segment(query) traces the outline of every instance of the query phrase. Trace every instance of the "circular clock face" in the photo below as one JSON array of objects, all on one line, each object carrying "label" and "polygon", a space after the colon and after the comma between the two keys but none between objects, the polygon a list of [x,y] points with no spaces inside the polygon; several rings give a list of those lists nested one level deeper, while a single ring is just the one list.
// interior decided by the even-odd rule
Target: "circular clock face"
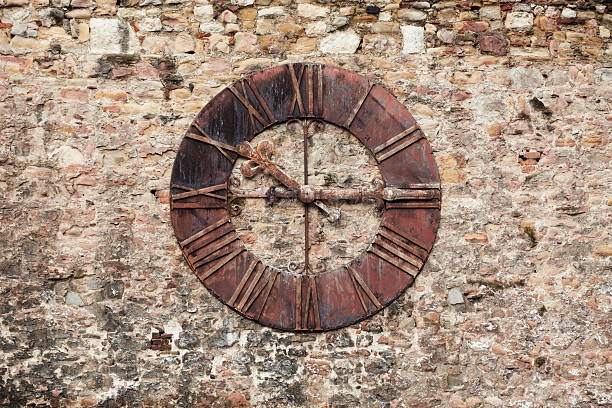
[{"label": "circular clock face", "polygon": [[[382,211],[374,200],[325,200],[306,206],[298,198],[277,200],[271,205],[270,200],[246,199],[256,192],[265,198],[270,188],[285,190],[274,177],[261,171],[252,172],[247,168],[249,160],[240,157],[234,165],[231,177],[234,185],[229,187],[232,198],[230,216],[235,229],[246,248],[265,264],[279,269],[296,272],[305,270],[306,209],[308,209],[309,262],[307,270],[309,274],[317,274],[346,265],[368,248],[374,239],[382,218]],[[324,124],[315,122],[308,129],[307,142],[308,186],[321,189],[354,189],[373,190],[382,179],[377,163],[366,147],[347,131],[328,123]],[[275,150],[272,159],[286,173],[300,183],[304,184],[304,130],[299,123],[290,122],[289,126],[282,124],[268,128],[251,140],[251,146],[271,142]]]},{"label": "circular clock face", "polygon": [[230,85],[202,109],[187,131],[178,151],[171,178],[171,217],[178,242],[191,269],[215,296],[242,315],[274,328],[297,331],[315,331],[335,329],[357,322],[381,310],[410,286],[426,260],[434,242],[440,218],[440,181],[430,145],[407,109],[382,87],[357,74],[335,67],[317,64],[288,64],[257,72]]}]

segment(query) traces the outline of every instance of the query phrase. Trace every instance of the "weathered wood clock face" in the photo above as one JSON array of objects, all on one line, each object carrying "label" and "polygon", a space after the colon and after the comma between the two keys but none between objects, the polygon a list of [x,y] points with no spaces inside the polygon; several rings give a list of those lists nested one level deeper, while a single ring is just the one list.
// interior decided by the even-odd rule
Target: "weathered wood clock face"
[{"label": "weathered wood clock face", "polygon": [[434,242],[440,216],[440,180],[430,146],[407,109],[382,87],[357,74],[335,67],[316,64],[288,64],[257,72],[229,86],[203,108],[186,133],[176,158],[171,179],[171,217],[179,244],[190,267],[209,290],[223,302],[243,315],[270,327],[298,331],[321,331],[346,326],[368,317],[385,307],[410,286],[426,260]]}]

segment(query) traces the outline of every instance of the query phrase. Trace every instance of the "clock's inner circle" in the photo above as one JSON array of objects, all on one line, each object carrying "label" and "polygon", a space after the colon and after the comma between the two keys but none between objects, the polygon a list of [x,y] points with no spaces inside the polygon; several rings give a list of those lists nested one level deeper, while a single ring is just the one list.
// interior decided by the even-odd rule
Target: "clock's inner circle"
[{"label": "clock's inner circle", "polygon": [[[361,190],[370,191],[380,187],[381,175],[375,160],[367,148],[347,131],[331,124],[300,120],[275,126],[257,135],[249,144],[260,160],[237,159],[230,178],[230,214],[236,231],[248,249],[266,265],[296,274],[318,274],[347,264],[367,248],[374,239],[380,223],[382,214],[375,201],[334,198],[343,192]],[[304,169],[304,137],[307,141],[307,184]],[[320,199],[324,194],[333,198]],[[262,165],[262,160],[272,164]]]}]

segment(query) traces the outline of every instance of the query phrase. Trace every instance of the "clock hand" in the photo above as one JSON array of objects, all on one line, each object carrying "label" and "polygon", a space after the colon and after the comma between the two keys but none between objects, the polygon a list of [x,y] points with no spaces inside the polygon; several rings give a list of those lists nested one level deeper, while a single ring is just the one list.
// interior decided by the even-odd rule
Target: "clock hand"
[{"label": "clock hand", "polygon": [[271,186],[267,191],[263,191],[239,192],[234,193],[230,191],[229,195],[233,198],[259,198],[268,199],[272,203],[276,202],[280,198],[297,198],[297,193],[292,191],[287,191],[279,190],[281,191],[275,189],[276,186]]},{"label": "clock hand", "polygon": [[269,174],[292,191],[298,191],[302,185],[287,174],[276,165],[271,159],[273,152],[273,146],[271,142],[264,140],[259,143],[255,151],[248,142],[239,143],[238,150],[239,154],[250,159],[241,166],[241,171],[244,176],[248,178],[252,177],[261,170],[266,174]]},{"label": "clock hand", "polygon": [[312,200],[350,200],[361,201],[371,199],[389,201],[405,200],[409,199],[414,200],[427,200],[439,198],[439,189],[411,189],[385,188],[377,190],[343,189],[327,189],[315,188],[308,186],[304,186],[302,190],[307,187],[310,189],[308,198],[312,197]]},{"label": "clock hand", "polygon": [[422,184],[413,186],[420,188],[401,189],[388,187],[374,190],[348,189],[330,189],[318,188],[307,185],[301,187],[296,191],[278,191],[270,187],[267,193],[259,192],[240,194],[232,194],[233,197],[256,198],[266,198],[273,203],[279,198],[297,198],[306,204],[312,203],[322,210],[326,215],[330,222],[336,222],[342,214],[338,208],[332,210],[319,200],[342,200],[353,201],[376,200],[381,207],[384,202],[388,202],[390,206],[392,202],[404,200],[409,200],[415,202],[414,204],[399,203],[394,205],[395,208],[439,208],[439,201],[440,196],[439,185]]},{"label": "clock hand", "polygon": [[[229,195],[232,198],[260,198],[267,199],[272,204],[281,198],[288,198],[293,199],[298,198],[298,192],[278,190],[272,186],[266,191],[258,191],[234,193],[230,192]],[[335,222],[339,220],[341,216],[341,212],[339,208],[330,209],[327,205],[320,201],[314,201],[313,204],[323,211],[330,222]]]},{"label": "clock hand", "polygon": [[[309,207],[307,202],[302,199],[301,189],[298,195],[300,200],[304,202],[305,220],[305,268],[304,266],[305,273],[308,273],[309,267],[309,252],[310,248],[309,235]],[[304,184],[308,187],[308,129],[307,122],[303,120],[302,124],[303,130],[303,137],[304,179]]]}]

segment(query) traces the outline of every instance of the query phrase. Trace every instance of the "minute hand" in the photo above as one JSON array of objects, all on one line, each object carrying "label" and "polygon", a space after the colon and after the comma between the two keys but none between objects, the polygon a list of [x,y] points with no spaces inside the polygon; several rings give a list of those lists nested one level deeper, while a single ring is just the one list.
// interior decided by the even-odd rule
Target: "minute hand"
[{"label": "minute hand", "polygon": [[247,143],[242,143],[238,146],[237,153],[244,157],[249,158],[251,162],[256,164],[254,171],[262,170],[265,173],[270,175],[292,191],[295,192],[299,191],[301,184],[283,171],[273,162],[259,149],[255,150]]},{"label": "minute hand", "polygon": [[325,189],[313,188],[314,196],[314,200],[350,200],[361,201],[370,199],[387,201],[404,200],[408,199],[413,200],[427,200],[439,198],[439,190],[423,189],[406,189],[386,188],[379,190],[342,189]]}]

